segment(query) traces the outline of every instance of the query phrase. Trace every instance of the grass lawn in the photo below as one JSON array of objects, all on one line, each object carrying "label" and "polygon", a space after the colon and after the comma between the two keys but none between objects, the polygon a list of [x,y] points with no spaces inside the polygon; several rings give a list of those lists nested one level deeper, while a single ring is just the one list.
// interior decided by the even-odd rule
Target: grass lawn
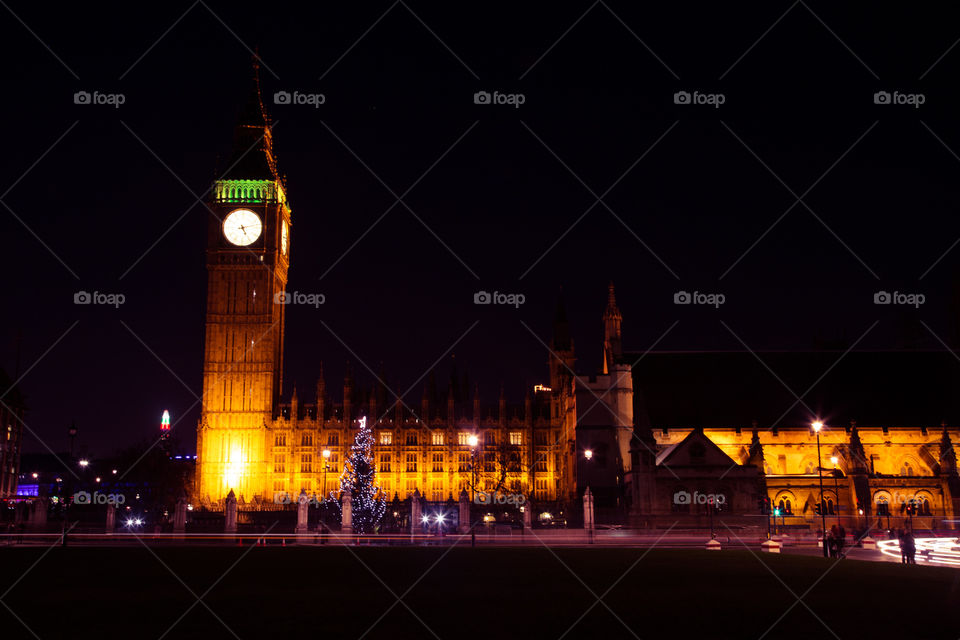
[{"label": "grass lawn", "polygon": [[[169,630],[165,638],[443,638],[665,638],[845,638],[957,638],[960,634],[960,570],[847,560],[838,563],[818,557],[763,555],[760,560],[748,551],[711,552],[688,550],[498,548],[188,547],[155,547],[156,558],[145,548],[56,547],[37,563],[46,549],[0,548],[0,593],[15,585],[2,599],[40,638],[158,638]],[[0,605],[0,639],[34,638],[10,611]],[[200,603],[184,584],[205,602],[236,634],[230,632]],[[781,580],[798,596],[808,592],[800,605]]]}]

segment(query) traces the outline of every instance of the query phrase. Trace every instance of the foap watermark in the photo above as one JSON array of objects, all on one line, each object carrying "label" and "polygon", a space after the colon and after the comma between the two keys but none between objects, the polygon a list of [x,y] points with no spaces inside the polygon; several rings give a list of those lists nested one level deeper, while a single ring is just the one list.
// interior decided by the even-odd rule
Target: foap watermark
[{"label": "foap watermark", "polygon": [[684,490],[681,490],[674,493],[673,498],[674,505],[703,505],[707,504],[714,505],[722,505],[726,503],[726,498],[725,494],[703,493],[695,490],[692,494]]},{"label": "foap watermark", "polygon": [[926,102],[925,94],[921,93],[905,93],[898,91],[889,92],[887,91],[879,91],[874,93],[873,100],[874,104],[881,105],[903,105],[918,108]]},{"label": "foap watermark", "polygon": [[279,292],[274,295],[274,304],[292,304],[313,306],[317,308],[321,305],[325,304],[325,295],[321,293],[304,293],[295,291],[293,292]]},{"label": "foap watermark", "polygon": [[508,505],[519,506],[524,504],[527,500],[525,494],[509,493],[481,492],[476,492],[474,496],[474,503],[481,505]]},{"label": "foap watermark", "polygon": [[121,505],[125,503],[125,495],[121,493],[104,493],[97,491],[92,493],[85,491],[79,491],[73,495],[73,503],[80,505]]},{"label": "foap watermark", "polygon": [[481,105],[487,105],[491,104],[498,105],[509,105],[517,108],[526,102],[525,94],[519,93],[502,93],[498,91],[489,92],[485,91],[479,91],[473,94],[474,104]]},{"label": "foap watermark", "polygon": [[79,91],[74,93],[73,98],[74,104],[81,105],[103,105],[112,106],[118,109],[126,100],[125,95],[121,93],[104,93],[97,91],[90,92],[86,91]]},{"label": "foap watermark", "polygon": [[678,291],[674,293],[673,300],[674,304],[681,305],[700,305],[713,306],[717,308],[725,303],[726,299],[725,295],[721,293],[706,293],[695,291],[691,293],[686,291]]},{"label": "foap watermark", "polygon": [[925,295],[921,293],[905,293],[896,291],[892,292],[882,291],[874,292],[873,300],[875,305],[894,305],[913,306],[916,308],[925,303]]},{"label": "foap watermark", "polygon": [[279,91],[274,93],[274,103],[278,105],[305,105],[317,108],[326,102],[325,94],[319,93],[304,93],[297,91],[290,92],[286,91]]},{"label": "foap watermark", "polygon": [[103,305],[118,307],[125,303],[125,295],[121,293],[105,293],[96,291],[92,292],[82,291],[74,292],[73,300],[76,305]]},{"label": "foap watermark", "polygon": [[680,105],[703,105],[718,108],[726,102],[725,94],[721,93],[706,93],[698,91],[689,92],[681,90],[674,93],[673,99],[675,104]]},{"label": "foap watermark", "polygon": [[511,305],[517,308],[525,303],[525,295],[520,293],[504,293],[496,291],[491,293],[486,291],[478,291],[474,293],[473,300],[475,305]]}]

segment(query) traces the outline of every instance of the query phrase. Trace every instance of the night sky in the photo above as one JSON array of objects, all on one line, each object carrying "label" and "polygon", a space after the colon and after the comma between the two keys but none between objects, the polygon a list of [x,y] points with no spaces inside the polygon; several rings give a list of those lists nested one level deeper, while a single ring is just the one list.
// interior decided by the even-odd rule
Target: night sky
[{"label": "night sky", "polygon": [[[53,450],[67,449],[67,428],[75,419],[81,445],[98,455],[157,436],[161,412],[170,409],[179,439],[192,451],[199,404],[206,280],[204,257],[207,209],[199,204],[230,152],[233,126],[250,86],[252,49],[259,46],[263,92],[293,211],[289,291],[325,294],[325,306],[288,308],[284,396],[294,384],[309,403],[321,359],[331,395],[338,401],[346,360],[363,386],[381,363],[395,391],[406,392],[436,361],[441,384],[451,369],[451,355],[492,404],[502,380],[514,400],[546,377],[546,348],[558,293],[563,289],[582,374],[599,367],[607,281],[616,281],[626,349],[789,350],[819,346],[943,349],[956,338],[954,291],[960,264],[960,160],[959,30],[948,8],[776,2],[747,6],[679,3],[668,8],[629,3],[413,3],[169,3],[153,6],[81,2],[53,9],[40,3],[11,2],[0,23],[5,88],[0,220],[4,302],[0,322],[0,366],[14,374],[19,335],[21,388],[29,402],[26,424]],[[473,305],[476,290],[524,294],[521,308]],[[121,308],[74,305],[74,293],[80,291],[124,294]],[[874,305],[876,291],[925,294],[921,308]],[[722,307],[674,305],[675,291],[723,293]],[[273,104],[277,91],[324,94],[322,106]],[[522,106],[473,103],[478,91],[523,94]],[[73,103],[78,91],[124,95],[120,106]],[[723,95],[724,104],[674,104],[678,92]],[[922,96],[923,104],[874,104],[879,91]],[[25,435],[26,450],[46,450],[36,437]],[[423,381],[405,399],[416,407]]]}]

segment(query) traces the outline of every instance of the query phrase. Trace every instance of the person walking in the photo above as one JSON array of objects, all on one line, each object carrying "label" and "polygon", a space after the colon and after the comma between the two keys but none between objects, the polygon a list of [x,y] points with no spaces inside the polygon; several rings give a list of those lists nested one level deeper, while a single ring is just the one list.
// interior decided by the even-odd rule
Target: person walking
[{"label": "person walking", "polygon": [[836,539],[837,555],[838,558],[844,558],[844,550],[846,539],[846,532],[842,524],[837,524],[837,535]]},{"label": "person walking", "polygon": [[914,536],[912,531],[908,530],[903,534],[902,553],[904,555],[907,564],[915,564],[916,545]]}]

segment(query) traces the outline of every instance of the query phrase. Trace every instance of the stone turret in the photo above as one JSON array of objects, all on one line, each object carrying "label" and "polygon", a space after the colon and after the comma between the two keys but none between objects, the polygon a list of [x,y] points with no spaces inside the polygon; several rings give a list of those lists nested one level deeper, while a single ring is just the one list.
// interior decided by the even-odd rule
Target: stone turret
[{"label": "stone turret", "polygon": [[354,387],[352,370],[348,361],[344,378],[343,405],[343,423],[348,426],[352,425],[352,399]]},{"label": "stone turret", "polygon": [[957,458],[946,424],[944,424],[939,447],[940,474],[945,475],[951,475],[955,476],[958,474],[957,465]]},{"label": "stone turret", "polygon": [[614,285],[611,281],[608,286],[608,299],[606,308],[603,315],[604,333],[604,348],[602,373],[606,375],[613,370],[613,366],[622,357],[622,339],[621,332],[622,316],[616,302]]},{"label": "stone turret", "polygon": [[319,364],[319,374],[316,385],[316,415],[318,423],[322,424],[325,416],[326,390],[322,360]]},{"label": "stone turret", "polygon": [[755,421],[752,432],[752,436],[747,464],[757,467],[763,475],[765,473],[765,469],[763,448],[759,436],[758,428]]}]

